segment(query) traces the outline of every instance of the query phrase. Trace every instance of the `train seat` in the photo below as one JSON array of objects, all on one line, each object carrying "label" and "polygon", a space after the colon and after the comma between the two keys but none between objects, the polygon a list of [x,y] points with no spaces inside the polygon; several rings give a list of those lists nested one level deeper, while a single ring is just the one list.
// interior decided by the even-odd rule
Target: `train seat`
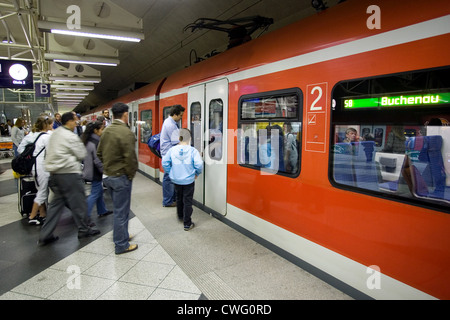
[{"label": "train seat", "polygon": [[438,135],[433,136],[422,136],[409,138],[406,145],[406,149],[411,162],[412,190],[416,196],[444,199],[446,175],[441,150],[443,142],[442,136]]}]

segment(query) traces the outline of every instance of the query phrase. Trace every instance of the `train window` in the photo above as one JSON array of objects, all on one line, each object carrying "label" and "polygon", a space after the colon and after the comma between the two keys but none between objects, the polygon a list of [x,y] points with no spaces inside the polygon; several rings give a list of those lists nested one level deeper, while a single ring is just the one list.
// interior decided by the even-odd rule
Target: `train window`
[{"label": "train window", "polygon": [[140,122],[140,131],[141,143],[147,143],[149,138],[152,136],[152,110],[143,110],[145,111],[141,111],[140,116],[141,121]]},{"label": "train window", "polygon": [[[167,106],[169,107],[164,107],[163,110],[163,121],[169,117],[170,115],[171,110],[173,106]],[[181,128],[182,122],[182,120],[181,120],[177,123],[179,128]]]},{"label": "train window", "polygon": [[372,78],[342,81],[334,87],[332,95],[332,124],[330,149],[330,180],[336,186],[353,190],[367,192],[380,196],[432,207],[447,211],[450,209],[450,66],[436,69],[413,71]]},{"label": "train window", "polygon": [[190,128],[192,137],[191,141],[191,145],[197,149],[201,154],[202,150],[202,140],[201,129],[202,131],[201,122],[201,106],[200,102],[196,102],[192,103],[190,108],[191,116],[191,126]]},{"label": "train window", "polygon": [[212,145],[209,149],[209,155],[211,159],[218,160],[222,160],[222,156],[223,138],[222,140],[223,132],[223,101],[220,99],[215,99],[210,102],[209,113],[209,122],[208,126],[209,132],[209,144]]},{"label": "train window", "polygon": [[300,173],[301,137],[302,125],[301,121],[302,99],[302,92],[297,88],[278,91],[261,93],[242,96],[239,102],[239,113],[238,152],[238,163],[243,166],[263,171],[268,173],[296,176]]}]

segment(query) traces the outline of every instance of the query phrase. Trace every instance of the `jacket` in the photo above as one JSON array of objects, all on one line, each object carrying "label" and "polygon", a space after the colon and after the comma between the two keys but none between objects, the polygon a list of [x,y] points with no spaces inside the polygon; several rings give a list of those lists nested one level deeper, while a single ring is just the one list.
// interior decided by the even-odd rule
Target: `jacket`
[{"label": "jacket", "polygon": [[81,174],[81,161],[86,157],[86,149],[80,138],[75,133],[64,126],[60,126],[51,134],[46,151],[44,170],[54,174],[59,174],[76,173]]},{"label": "jacket", "polygon": [[171,180],[174,184],[183,185],[187,185],[192,183],[195,181],[195,177],[202,173],[203,167],[203,162],[199,153],[195,148],[188,145],[178,145],[171,148],[162,159],[162,164],[165,172],[168,173]]},{"label": "jacket", "polygon": [[[47,149],[50,137],[53,131],[49,131],[45,133],[37,140],[34,151],[33,156],[40,155],[36,159],[35,165],[33,165],[32,172],[34,172],[34,176],[48,177],[49,173],[45,170],[44,165],[44,161],[46,157]],[[42,132],[32,132],[25,136],[20,144],[17,151],[20,153],[22,153],[27,145],[34,142]],[[41,152],[42,148],[44,150]]]},{"label": "jacket", "polygon": [[135,148],[136,140],[135,136],[125,123],[116,119],[102,133],[97,150],[97,156],[103,164],[103,172],[108,176],[114,176],[127,175],[128,179],[132,180],[134,177],[138,168],[138,163]]},{"label": "jacket", "polygon": [[84,160],[83,174],[83,178],[87,181],[101,181],[103,172],[103,165],[97,155],[97,147],[101,138],[97,134],[92,134],[88,140],[86,144],[87,155]]}]

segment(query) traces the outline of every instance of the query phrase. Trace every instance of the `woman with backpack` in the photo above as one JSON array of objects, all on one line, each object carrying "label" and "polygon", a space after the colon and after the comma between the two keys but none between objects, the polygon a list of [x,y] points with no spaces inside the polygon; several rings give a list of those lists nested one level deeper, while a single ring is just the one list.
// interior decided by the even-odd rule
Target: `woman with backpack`
[{"label": "woman with backpack", "polygon": [[86,128],[81,137],[82,141],[86,147],[87,154],[84,160],[83,177],[86,182],[91,182],[91,192],[87,199],[87,211],[88,223],[92,226],[93,224],[90,220],[92,210],[95,203],[97,206],[97,212],[98,216],[103,216],[113,213],[106,208],[103,196],[103,187],[102,183],[103,169],[103,165],[97,154],[97,149],[100,139],[100,137],[104,129],[104,125],[102,121],[96,121],[87,124]]},{"label": "woman with backpack", "polygon": [[40,225],[45,221],[46,215],[46,203],[48,199],[48,187],[49,173],[44,169],[45,149],[48,144],[49,139],[53,129],[53,118],[43,115],[38,117],[34,125],[31,133],[24,137],[17,150],[19,154],[22,153],[27,145],[36,141],[33,156],[37,156],[35,160],[36,161],[31,171],[34,177],[37,190],[36,196],[34,200],[32,210],[28,218],[28,223],[31,225]]}]

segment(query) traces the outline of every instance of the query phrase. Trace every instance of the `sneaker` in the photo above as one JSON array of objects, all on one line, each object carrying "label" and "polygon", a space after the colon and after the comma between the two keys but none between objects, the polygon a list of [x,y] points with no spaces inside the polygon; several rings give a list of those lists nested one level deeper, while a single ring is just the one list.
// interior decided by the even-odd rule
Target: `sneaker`
[{"label": "sneaker", "polygon": [[29,225],[37,225],[41,224],[41,223],[38,218],[39,217],[34,217],[36,218],[29,219],[28,222]]},{"label": "sneaker", "polygon": [[46,220],[46,216],[42,217],[39,216],[38,218],[38,222],[39,221],[42,226]]},{"label": "sneaker", "polygon": [[187,231],[188,231],[194,228],[195,224],[192,222],[190,226],[184,226],[184,230]]}]

